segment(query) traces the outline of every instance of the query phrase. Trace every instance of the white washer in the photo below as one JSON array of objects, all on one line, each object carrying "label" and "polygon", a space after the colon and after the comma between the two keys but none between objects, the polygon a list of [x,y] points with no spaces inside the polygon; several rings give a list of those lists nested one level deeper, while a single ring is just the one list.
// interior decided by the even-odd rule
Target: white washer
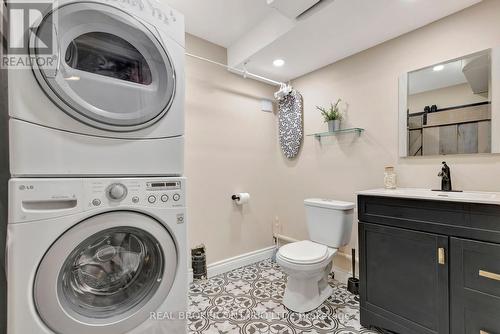
[{"label": "white washer", "polygon": [[[10,69],[9,76],[10,151],[11,174],[15,176],[51,176],[72,175],[77,176],[106,175],[141,176],[159,175],[174,176],[183,174],[185,63],[184,17],[158,0],[138,1],[85,1],[61,0],[42,10],[45,15],[33,24],[28,40],[16,41],[25,45],[26,51],[34,59],[52,57],[52,61],[33,62],[32,69]],[[48,50],[45,45],[54,45]]]},{"label": "white washer", "polygon": [[185,313],[187,308],[187,255],[185,201],[185,178],[116,179],[32,179],[11,179],[9,186],[9,214],[7,252],[8,303],[8,334],[38,333],[83,334],[91,333],[104,334],[186,333]]}]

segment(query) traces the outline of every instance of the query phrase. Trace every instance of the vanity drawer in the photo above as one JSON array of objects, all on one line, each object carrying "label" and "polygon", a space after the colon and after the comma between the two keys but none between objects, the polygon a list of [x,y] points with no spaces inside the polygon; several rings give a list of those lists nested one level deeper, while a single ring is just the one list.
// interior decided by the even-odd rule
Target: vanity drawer
[{"label": "vanity drawer", "polygon": [[490,313],[483,312],[479,312],[476,310],[468,307],[465,311],[465,329],[464,334],[496,334],[500,333],[500,324],[498,320],[498,310],[490,310]]},{"label": "vanity drawer", "polygon": [[464,288],[470,289],[500,298],[500,245],[473,241],[462,241],[463,276],[464,280]]},{"label": "vanity drawer", "polygon": [[358,196],[358,212],[360,221],[376,223],[383,223],[405,227],[425,226],[425,229],[432,229],[433,225],[440,226],[453,225],[462,226],[466,226],[469,214],[468,204],[449,202],[443,202],[386,197],[370,196]]},{"label": "vanity drawer", "polygon": [[376,196],[358,195],[358,217],[360,221],[433,233],[457,237],[479,240],[496,243],[500,243],[500,205],[476,204],[442,201],[399,198]]},{"label": "vanity drawer", "polygon": [[474,204],[470,204],[470,221],[469,226],[474,228],[478,228],[490,231],[500,231],[500,205],[492,205],[476,204],[472,203]]},{"label": "vanity drawer", "polygon": [[451,252],[450,257],[450,284],[451,316],[452,334],[500,334],[500,245],[456,238],[451,238],[450,243]]}]

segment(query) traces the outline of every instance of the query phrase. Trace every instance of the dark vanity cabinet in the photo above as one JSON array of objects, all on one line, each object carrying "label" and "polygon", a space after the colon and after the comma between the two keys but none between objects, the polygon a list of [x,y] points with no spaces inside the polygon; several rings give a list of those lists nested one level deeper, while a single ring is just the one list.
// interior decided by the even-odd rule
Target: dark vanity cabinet
[{"label": "dark vanity cabinet", "polygon": [[[448,301],[448,265],[439,265],[437,251],[440,247],[444,249],[448,249],[448,238],[439,235],[403,229],[362,223],[360,227],[360,242],[362,246],[361,281],[365,283],[361,285],[362,307],[371,313],[369,319],[378,317],[392,320],[403,327],[391,327],[395,332],[405,333],[404,327],[409,329],[408,333],[448,333],[449,306]],[[376,320],[372,324],[380,324]]]},{"label": "dark vanity cabinet", "polygon": [[358,198],[360,256],[360,292],[361,324],[366,327],[374,326],[396,333],[407,334],[500,334],[500,206],[371,196],[360,196]]}]

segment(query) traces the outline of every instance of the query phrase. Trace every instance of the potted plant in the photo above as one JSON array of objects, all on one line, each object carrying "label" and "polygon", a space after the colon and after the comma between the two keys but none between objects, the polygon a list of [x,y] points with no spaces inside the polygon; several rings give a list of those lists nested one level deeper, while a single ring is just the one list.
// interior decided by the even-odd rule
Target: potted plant
[{"label": "potted plant", "polygon": [[326,108],[317,106],[316,108],[320,111],[324,118],[325,123],[328,123],[328,128],[329,132],[333,132],[339,130],[340,130],[340,124],[343,117],[343,116],[340,110],[340,105],[341,99],[338,99],[335,103],[331,103],[330,107],[328,109]]}]

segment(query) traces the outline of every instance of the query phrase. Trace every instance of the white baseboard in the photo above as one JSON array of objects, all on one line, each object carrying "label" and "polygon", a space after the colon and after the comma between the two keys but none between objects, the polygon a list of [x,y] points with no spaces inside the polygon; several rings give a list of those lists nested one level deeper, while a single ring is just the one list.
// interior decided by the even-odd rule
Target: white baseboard
[{"label": "white baseboard", "polygon": [[[332,269],[332,271],[334,274],[334,279],[344,284],[347,284],[349,278],[352,277],[352,271],[347,271],[338,267],[334,265]],[[339,253],[338,256],[344,257],[351,261],[352,257],[352,256],[343,253]],[[359,263],[357,259],[356,262],[356,277],[359,278]]]},{"label": "white baseboard", "polygon": [[332,271],[334,274],[334,276],[335,280],[340,282],[344,284],[347,284],[348,280],[352,275],[352,273],[344,270],[338,267],[334,266],[333,265]]},{"label": "white baseboard", "polygon": [[[342,283],[347,284],[348,278],[352,277],[352,271],[347,271],[338,267],[334,265],[332,269],[332,273],[333,272],[335,276],[335,280],[336,280]],[[342,257],[346,258],[350,263],[352,259],[352,256],[348,254],[342,253],[337,253],[336,256]],[[359,278],[359,260],[360,259],[356,258],[356,277]]]},{"label": "white baseboard", "polygon": [[[272,257],[276,248],[274,245],[269,247],[265,248],[230,258],[213,263],[207,266],[207,276],[210,278],[230,271],[235,269],[255,263]],[[192,269],[189,269],[188,276],[189,282],[193,282],[193,274]]]},{"label": "white baseboard", "polygon": [[[228,272],[232,270],[258,262],[272,257],[276,248],[274,245],[266,248],[247,253],[223,260],[207,265],[207,274],[209,278]],[[347,285],[348,278],[352,276],[351,271],[346,271],[336,266],[333,266],[332,271],[334,274],[336,280]],[[193,281],[193,273],[191,267],[188,272],[188,279],[190,283]],[[339,255],[351,259],[350,255],[340,253]]]}]

